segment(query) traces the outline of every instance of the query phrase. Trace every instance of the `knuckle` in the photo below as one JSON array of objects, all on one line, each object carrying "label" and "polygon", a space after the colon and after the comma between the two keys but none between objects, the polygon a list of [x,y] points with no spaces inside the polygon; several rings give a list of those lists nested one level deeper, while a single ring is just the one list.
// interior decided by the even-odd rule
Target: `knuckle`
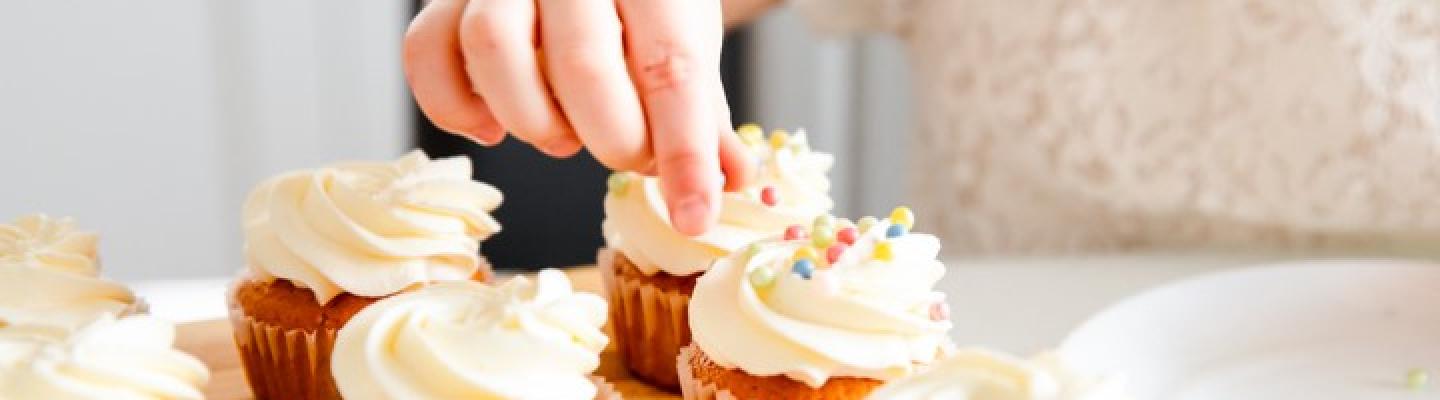
[{"label": "knuckle", "polygon": [[582,82],[592,82],[604,78],[607,71],[605,59],[599,50],[592,47],[584,47],[577,46],[557,49],[549,55],[551,68],[570,77]]},{"label": "knuckle", "polygon": [[518,39],[518,33],[512,27],[516,26],[514,20],[490,11],[478,11],[465,14],[460,26],[460,40],[466,47],[477,47],[483,49],[497,49],[507,45],[512,41]]},{"label": "knuckle", "polygon": [[430,51],[430,46],[434,46],[432,38],[424,32],[419,31],[416,27],[412,26],[407,31],[402,40],[402,60],[409,62],[416,62],[424,57]]},{"label": "knuckle", "polygon": [[672,91],[689,84],[696,80],[696,75],[698,71],[695,54],[669,41],[660,41],[655,47],[651,56],[646,59],[638,66],[637,83],[643,91],[648,93]]},{"label": "knuckle", "polygon": [[690,148],[678,148],[665,151],[657,155],[657,160],[658,164],[667,169],[672,169],[680,168],[685,170],[689,170],[702,165],[704,160],[703,155],[697,150]]}]

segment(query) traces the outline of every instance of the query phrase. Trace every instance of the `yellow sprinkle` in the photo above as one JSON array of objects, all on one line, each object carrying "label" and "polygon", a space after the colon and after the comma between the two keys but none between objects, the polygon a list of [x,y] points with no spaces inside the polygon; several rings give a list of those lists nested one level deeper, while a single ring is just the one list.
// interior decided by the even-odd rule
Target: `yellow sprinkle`
[{"label": "yellow sprinkle", "polygon": [[891,211],[889,218],[892,223],[902,226],[908,231],[912,229],[914,224],[914,215],[910,208],[904,206],[900,206]]},{"label": "yellow sprinkle", "polygon": [[811,234],[812,244],[818,248],[827,248],[835,241],[835,230],[829,225],[818,225],[812,230]]},{"label": "yellow sprinkle", "polygon": [[809,259],[815,262],[819,260],[818,252],[813,248],[809,246],[805,246],[796,250],[794,257],[795,260],[805,259]]},{"label": "yellow sprinkle", "polygon": [[760,267],[753,270],[749,273],[749,279],[752,285],[757,288],[764,288],[770,286],[774,281],[774,272],[768,268],[764,267]]},{"label": "yellow sprinkle", "polygon": [[1422,390],[1428,386],[1430,379],[1430,374],[1426,370],[1418,368],[1411,368],[1406,375],[1406,383],[1408,388],[1413,391]]},{"label": "yellow sprinkle", "polygon": [[627,173],[621,172],[617,172],[611,174],[607,180],[607,185],[611,193],[618,195],[624,195],[630,183],[630,177]]},{"label": "yellow sprinkle", "polygon": [[873,251],[873,258],[880,261],[892,261],[894,256],[892,246],[889,241],[879,241],[875,243]]},{"label": "yellow sprinkle", "polygon": [[769,138],[769,142],[772,148],[777,149],[785,148],[789,140],[789,136],[786,131],[777,129],[772,132]]},{"label": "yellow sprinkle", "polygon": [[815,218],[812,223],[812,229],[819,229],[823,227],[833,227],[835,218],[827,215],[820,215]]},{"label": "yellow sprinkle", "polygon": [[789,144],[788,146],[791,151],[798,154],[808,152],[809,150],[808,137],[804,129],[798,129],[795,133],[790,136]]},{"label": "yellow sprinkle", "polygon": [[736,129],[737,133],[744,142],[751,145],[764,143],[764,134],[763,130],[759,125],[752,123],[748,123],[740,126]]}]

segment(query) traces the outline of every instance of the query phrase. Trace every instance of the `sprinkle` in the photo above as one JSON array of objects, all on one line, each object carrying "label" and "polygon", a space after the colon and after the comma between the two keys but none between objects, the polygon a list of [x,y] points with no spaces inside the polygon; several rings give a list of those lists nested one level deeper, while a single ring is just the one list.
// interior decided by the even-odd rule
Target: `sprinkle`
[{"label": "sprinkle", "polygon": [[892,210],[889,218],[892,224],[902,225],[907,230],[913,229],[914,221],[914,215],[910,208],[903,206],[899,206]]},{"label": "sprinkle", "polygon": [[786,131],[777,129],[770,134],[769,143],[773,149],[782,149],[789,143],[789,136]]},{"label": "sprinkle", "polygon": [[803,154],[809,152],[810,148],[807,142],[803,141],[795,141],[789,145],[789,149],[792,153],[799,154]]},{"label": "sprinkle", "polygon": [[752,123],[748,123],[740,126],[735,131],[746,144],[752,145],[764,143],[764,135],[763,130],[759,125]]},{"label": "sprinkle", "polygon": [[617,172],[610,175],[607,180],[607,186],[610,192],[619,195],[623,195],[628,188],[631,178],[627,173]]},{"label": "sprinkle", "polygon": [[809,151],[808,136],[804,129],[797,129],[790,139],[789,148],[793,153],[804,153]]},{"label": "sprinkle", "polygon": [[818,254],[814,248],[808,246],[804,246],[797,249],[793,256],[794,260],[807,259],[814,261],[818,259]]},{"label": "sprinkle", "polygon": [[875,242],[872,258],[881,261],[892,261],[894,256],[892,245],[889,241],[882,241],[884,240]]},{"label": "sprinkle", "polygon": [[760,199],[763,204],[769,207],[775,207],[778,203],[778,194],[776,188],[773,186],[765,186],[760,191]]},{"label": "sprinkle", "polygon": [[929,316],[932,321],[945,321],[950,319],[950,309],[947,303],[940,301],[931,305],[929,309]]},{"label": "sprinkle", "polygon": [[1413,368],[1408,370],[1406,376],[1406,384],[1409,389],[1413,391],[1418,391],[1427,387],[1429,383],[1430,377],[1428,371],[1420,368]]},{"label": "sprinkle", "polygon": [[857,226],[859,233],[863,233],[867,232],[870,228],[876,225],[879,221],[874,217],[867,216],[860,218],[857,222]]},{"label": "sprinkle", "polygon": [[897,224],[893,224],[888,226],[886,232],[886,238],[896,238],[905,235],[907,232],[905,227],[901,225]]},{"label": "sprinkle", "polygon": [[793,240],[797,240],[802,239],[806,237],[806,233],[804,228],[800,225],[790,225],[784,232],[783,239],[787,241]]},{"label": "sprinkle", "polygon": [[826,248],[826,257],[827,263],[834,264],[840,257],[848,247],[845,243],[835,243]]},{"label": "sprinkle", "polygon": [[835,234],[832,227],[827,226],[820,226],[813,229],[811,236],[813,245],[818,248],[825,248],[831,245],[835,240]]},{"label": "sprinkle", "polygon": [[809,279],[813,276],[814,270],[814,263],[809,259],[800,259],[795,261],[792,267],[792,272],[800,276],[805,279]]},{"label": "sprinkle", "polygon": [[834,218],[830,216],[826,215],[820,215],[815,218],[812,223],[812,228],[817,229],[824,227],[834,227]]},{"label": "sprinkle", "polygon": [[750,283],[757,288],[764,288],[773,284],[775,278],[774,273],[770,268],[761,267],[751,270],[748,276]]},{"label": "sprinkle", "polygon": [[846,245],[853,245],[858,238],[858,233],[856,227],[844,227],[837,231],[835,236],[837,241]]}]

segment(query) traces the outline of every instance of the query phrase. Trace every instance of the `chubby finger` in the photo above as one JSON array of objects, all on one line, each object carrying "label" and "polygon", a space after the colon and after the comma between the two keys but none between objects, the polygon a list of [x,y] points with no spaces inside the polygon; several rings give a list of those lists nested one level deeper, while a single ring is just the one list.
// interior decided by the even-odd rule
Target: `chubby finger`
[{"label": "chubby finger", "polygon": [[494,144],[503,138],[504,132],[482,98],[473,91],[466,75],[458,38],[460,19],[466,4],[465,0],[437,0],[420,12],[410,26],[403,41],[403,65],[407,81],[422,112],[440,129],[467,137],[486,145]]},{"label": "chubby finger", "polygon": [[722,185],[718,157],[717,123],[709,85],[718,80],[718,49],[710,50],[707,35],[712,31],[703,24],[720,24],[717,2],[681,2],[670,0],[619,0],[620,15],[626,23],[625,39],[630,55],[630,67],[638,88],[653,143],[657,170],[672,224],[677,231],[689,235],[698,235],[708,230],[717,219],[719,194]]},{"label": "chubby finger", "polygon": [[472,86],[486,100],[499,124],[513,135],[551,156],[566,157],[577,153],[581,146],[565,118],[553,100],[540,69],[535,36],[537,11],[533,0],[470,0],[460,20],[459,37],[465,68]]},{"label": "chubby finger", "polygon": [[553,93],[573,129],[589,150],[600,162],[615,170],[637,170],[646,167],[653,155],[639,96],[627,70],[621,25],[615,3],[611,1],[539,0],[541,42],[545,57],[545,73]]}]

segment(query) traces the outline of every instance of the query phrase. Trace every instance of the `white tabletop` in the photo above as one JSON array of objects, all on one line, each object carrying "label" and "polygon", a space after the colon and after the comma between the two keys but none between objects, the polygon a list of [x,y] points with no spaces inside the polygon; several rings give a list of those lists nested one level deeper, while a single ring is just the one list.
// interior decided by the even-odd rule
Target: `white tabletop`
[{"label": "white tabletop", "polygon": [[[938,287],[948,294],[956,327],[952,333],[958,344],[992,346],[1006,351],[1029,353],[1054,346],[1074,327],[1099,310],[1127,296],[1172,280],[1218,270],[1292,259],[1297,257],[1281,255],[1194,253],[1151,254],[971,259],[948,261],[949,272]],[[179,322],[223,318],[226,312],[223,293],[231,277],[222,278],[133,282],[132,286],[150,305],[153,314]]]}]

